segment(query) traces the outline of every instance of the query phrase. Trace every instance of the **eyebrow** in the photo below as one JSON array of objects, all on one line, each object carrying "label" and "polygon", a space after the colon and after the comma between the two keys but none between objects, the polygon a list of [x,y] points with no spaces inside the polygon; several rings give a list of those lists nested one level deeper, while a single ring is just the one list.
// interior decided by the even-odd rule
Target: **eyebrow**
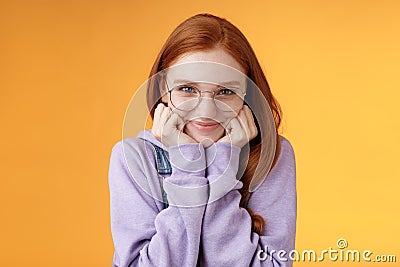
[{"label": "eyebrow", "polygon": [[240,86],[240,82],[236,81],[230,81],[217,83],[211,82],[198,82],[187,80],[174,80],[174,84],[194,84],[205,83],[209,83],[218,85],[229,86]]}]

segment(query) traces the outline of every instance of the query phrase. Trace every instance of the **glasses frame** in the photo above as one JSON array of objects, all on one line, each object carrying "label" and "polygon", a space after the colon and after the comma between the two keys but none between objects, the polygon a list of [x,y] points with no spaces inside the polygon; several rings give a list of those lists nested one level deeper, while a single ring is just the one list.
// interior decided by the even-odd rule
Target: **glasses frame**
[{"label": "glasses frame", "polygon": [[[223,112],[235,112],[235,110],[228,110],[230,111],[223,110],[219,108],[215,101],[215,93],[219,91],[204,91],[198,90],[196,87],[196,90],[200,93],[198,97],[198,101],[196,105],[196,106],[189,110],[184,110],[179,108],[175,106],[172,100],[172,90],[173,90],[177,87],[187,85],[185,84],[178,85],[170,89],[166,80],[165,83],[171,104],[177,109],[181,111],[185,111],[188,112],[193,110],[197,108],[201,102],[203,97],[202,96],[203,92],[208,92],[213,94],[213,102],[217,109]],[[240,90],[241,89],[235,89],[238,90],[242,95],[241,97],[243,101],[243,106],[245,102],[244,98],[245,100],[246,93]],[[207,83],[215,85],[219,85],[217,83],[207,82],[198,82],[201,83]],[[226,89],[233,90],[227,87],[223,87]]]}]

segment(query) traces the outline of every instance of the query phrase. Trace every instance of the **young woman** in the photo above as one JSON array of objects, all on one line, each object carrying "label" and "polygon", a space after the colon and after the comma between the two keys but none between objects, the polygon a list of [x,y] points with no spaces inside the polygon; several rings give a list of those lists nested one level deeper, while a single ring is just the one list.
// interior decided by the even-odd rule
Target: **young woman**
[{"label": "young woman", "polygon": [[[111,227],[115,251],[112,266],[291,266],[291,252],[294,248],[296,219],[296,192],[294,152],[288,140],[278,134],[277,130],[281,121],[281,109],[271,93],[265,76],[249,43],[241,32],[227,20],[208,14],[200,14],[187,19],[174,30],[159,53],[151,71],[147,90],[147,102],[153,122],[152,129],[140,132],[137,138],[124,139],[114,146],[111,154],[109,172]],[[268,127],[267,112],[271,113],[273,127]],[[225,79],[233,77],[237,83],[228,83]]]}]

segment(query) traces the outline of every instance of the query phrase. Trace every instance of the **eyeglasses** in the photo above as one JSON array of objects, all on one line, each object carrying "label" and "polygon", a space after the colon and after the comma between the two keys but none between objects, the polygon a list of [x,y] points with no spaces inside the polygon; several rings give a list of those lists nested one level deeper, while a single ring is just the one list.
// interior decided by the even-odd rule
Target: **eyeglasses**
[{"label": "eyeglasses", "polygon": [[202,98],[202,94],[207,92],[213,94],[213,99],[214,103],[218,109],[224,112],[233,112],[241,109],[243,105],[246,93],[243,93],[240,89],[236,88],[229,88],[222,86],[218,86],[218,89],[214,91],[202,91],[197,88],[198,82],[193,84],[186,84],[178,85],[170,89],[169,89],[167,84],[168,91],[170,94],[170,100],[173,106],[177,109],[183,111],[190,111],[196,108],[200,103]]}]

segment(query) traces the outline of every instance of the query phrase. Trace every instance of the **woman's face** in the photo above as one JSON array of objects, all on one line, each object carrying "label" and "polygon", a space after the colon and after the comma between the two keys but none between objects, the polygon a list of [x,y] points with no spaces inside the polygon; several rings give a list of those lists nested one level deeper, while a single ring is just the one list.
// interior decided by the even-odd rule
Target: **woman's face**
[{"label": "woman's face", "polygon": [[[209,141],[215,142],[225,135],[225,131],[224,124],[233,117],[237,116],[237,112],[223,112],[216,106],[213,100],[213,92],[219,89],[219,87],[212,83],[196,83],[196,88],[202,91],[202,97],[198,106],[189,112],[176,109],[172,104],[168,94],[164,95],[162,100],[165,104],[167,102],[172,111],[177,113],[183,118],[186,123],[184,128],[184,132],[198,142],[204,144],[209,143]],[[172,67],[186,63],[194,63],[199,61],[203,61],[211,62],[227,65],[226,70],[230,67],[236,69],[235,73],[239,73],[241,77],[239,78],[245,85],[244,71],[240,64],[230,55],[221,48],[217,48],[212,50],[202,51],[186,54],[179,58],[170,68],[175,69]],[[210,76],[215,76],[216,71],[209,70],[207,66],[203,69],[200,65],[191,72],[196,74],[202,72],[202,74],[210,72]],[[167,75],[171,78],[180,76],[184,72],[188,72],[187,67],[181,71],[176,71]]]}]

